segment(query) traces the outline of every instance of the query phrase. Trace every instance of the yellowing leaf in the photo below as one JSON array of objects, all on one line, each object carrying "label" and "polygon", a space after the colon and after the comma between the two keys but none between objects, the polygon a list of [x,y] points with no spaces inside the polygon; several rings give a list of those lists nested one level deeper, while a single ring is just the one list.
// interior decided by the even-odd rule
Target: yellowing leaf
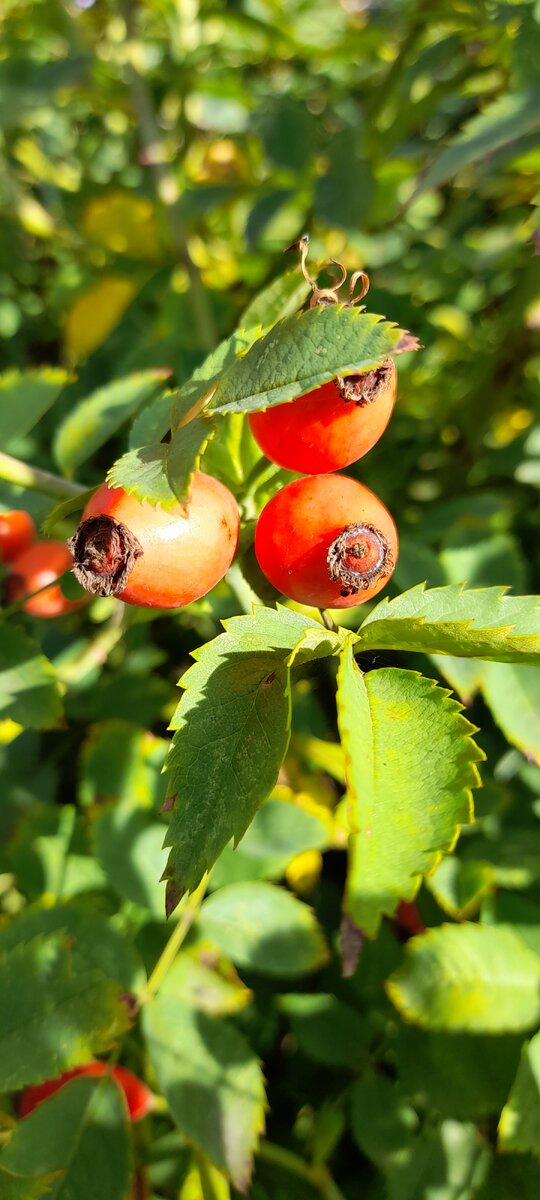
[{"label": "yellowing leaf", "polygon": [[133,280],[108,275],[76,299],[69,309],[64,325],[64,337],[67,356],[71,361],[77,361],[88,356],[103,343],[130,303],[137,290],[137,286]]},{"label": "yellowing leaf", "polygon": [[117,191],[92,199],[85,207],[82,217],[83,230],[89,239],[113,253],[129,255],[134,258],[147,261],[155,261],[160,258],[160,248],[158,230],[153,202],[147,198],[135,196],[127,192]]}]

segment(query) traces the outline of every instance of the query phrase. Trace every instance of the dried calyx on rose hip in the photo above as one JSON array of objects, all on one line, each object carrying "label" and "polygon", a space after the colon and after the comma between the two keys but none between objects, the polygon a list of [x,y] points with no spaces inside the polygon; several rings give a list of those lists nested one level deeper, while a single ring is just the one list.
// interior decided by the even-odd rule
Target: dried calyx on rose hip
[{"label": "dried calyx on rose hip", "polygon": [[260,515],[255,534],[255,551],[261,569],[270,582],[284,595],[298,602],[322,608],[342,608],[357,605],[373,597],[384,587],[394,570],[398,551],[398,536],[392,517],[379,499],[362,484],[346,476],[332,474],[305,477],[288,484],[268,502]]},{"label": "dried calyx on rose hip", "polygon": [[73,573],[82,586],[93,595],[106,596],[115,595],[128,604],[154,608],[180,607],[202,597],[222,579],[235,555],[239,529],[239,514],[235,499],[225,486],[212,477],[198,471],[194,476],[186,502],[167,509],[137,499],[120,488],[109,487],[106,483],[97,489],[84,511],[80,525],[68,544],[73,560]]},{"label": "dried calyx on rose hip", "polygon": [[[291,401],[250,415],[249,422],[252,434],[265,455],[283,468],[309,474],[329,472],[345,467],[362,457],[379,441],[390,419],[397,393],[397,373],[394,360],[390,357],[371,370],[360,374],[338,377]],[[306,260],[308,240],[305,236],[288,249],[300,249],[303,275],[312,288],[310,306],[344,303],[345,307],[353,307],[363,299],[369,289],[369,278],[364,271],[354,271],[349,283],[348,298],[342,301],[340,290],[348,276],[343,265],[335,260],[328,260],[341,274],[332,288],[320,288],[307,271]],[[355,292],[360,280],[360,292]]]}]

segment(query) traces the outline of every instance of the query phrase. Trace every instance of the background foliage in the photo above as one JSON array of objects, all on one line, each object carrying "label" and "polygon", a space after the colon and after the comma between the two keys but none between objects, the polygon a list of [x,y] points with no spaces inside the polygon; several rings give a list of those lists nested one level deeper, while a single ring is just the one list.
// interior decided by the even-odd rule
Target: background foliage
[{"label": "background foliage", "polygon": [[[292,739],[278,782],[235,852],[227,844],[211,872],[208,897],[178,909],[182,948],[154,997],[147,980],[171,931],[164,921],[164,760],[178,681],[200,646],[222,632],[220,620],[251,611],[251,586],[272,606],[253,565],[247,537],[245,556],[213,594],[180,612],[157,617],[105,600],[58,622],[19,621],[1,626],[0,976],[2,993],[0,1194],[19,1199],[44,1196],[226,1200],[231,1185],[246,1188],[255,1200],[364,1195],[367,1200],[530,1200],[538,1195],[540,1135],[540,682],[530,663],[454,655],[463,627],[430,641],[419,621],[414,645],[371,616],[361,634],[362,685],[345,644],[350,612],[340,632],[340,749],[333,697],[336,645],[318,663],[317,633],[283,637],[281,662],[294,651]],[[162,438],[171,401],[163,389],[182,385],[221,338],[293,313],[306,297],[297,273],[282,282],[281,247],[309,228],[314,261],[329,255],[371,272],[369,307],[419,336],[425,350],[400,360],[400,398],[388,432],[353,472],[379,494],[397,519],[402,549],[389,597],[419,584],[509,585],[517,594],[539,591],[540,347],[539,223],[540,15],[538,4],[388,0],[149,0],[144,4],[4,0],[0,74],[0,327],[2,350],[0,441],[4,452],[91,489],[121,454]],[[350,979],[342,976],[339,936],[348,826],[343,796],[349,725],[416,699],[419,668],[465,701],[484,761],[474,823],[465,824],[456,853],[428,875],[417,902],[428,932],[405,947],[406,928],[388,917],[416,873],[434,866],[408,857],[381,876],[351,845],[352,914],[372,934]],[[109,1049],[147,1081],[157,1095],[154,1113],[131,1131],[112,1080],[78,1080],[17,1124],[16,1090]],[[248,522],[288,475],[271,469],[257,476],[258,455],[239,414],[232,414],[202,460],[236,492]],[[429,782],[406,757],[378,790],[366,763],[356,764],[351,799],[368,787],[386,844],[385,801],[398,788],[416,821],[436,822]],[[480,761],[464,726],[444,784],[453,804],[436,846],[450,848]],[[435,703],[430,679],[409,739],[423,717],[442,740],[464,719],[448,697]],[[46,519],[54,500],[3,481],[0,501]],[[124,996],[139,997],[143,1021],[130,1023]],[[74,520],[64,509],[53,533],[68,536]]]}]

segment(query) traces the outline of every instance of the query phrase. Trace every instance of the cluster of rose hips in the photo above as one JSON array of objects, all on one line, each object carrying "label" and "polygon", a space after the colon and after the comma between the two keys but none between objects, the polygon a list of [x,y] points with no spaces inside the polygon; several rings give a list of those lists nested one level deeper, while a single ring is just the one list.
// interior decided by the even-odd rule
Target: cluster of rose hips
[{"label": "cluster of rose hips", "polygon": [[8,568],[6,590],[8,601],[13,602],[29,597],[23,604],[24,611],[41,618],[57,617],[80,607],[81,601],[73,601],[64,596],[57,579],[73,566],[71,556],[65,542],[56,540],[38,540],[35,525],[30,515],[22,510],[15,510],[0,514],[0,559]]},{"label": "cluster of rose hips", "polygon": [[[298,602],[319,607],[344,608],[359,604],[380,592],[395,567],[398,543],[394,521],[380,500],[357,480],[333,473],[361,458],[376,444],[387,426],[396,397],[397,377],[394,361],[390,358],[369,372],[333,380],[288,403],[249,415],[252,434],[264,454],[279,466],[305,475],[284,487],[265,506],[257,523],[254,549],[263,574],[279,592]],[[203,596],[222,579],[233,560],[238,543],[239,515],[235,498],[221,482],[201,472],[195,472],[187,502],[165,510],[129,495],[124,489],[102,484],[86,506],[78,529],[68,543],[34,541],[35,531],[27,514],[9,513],[3,522],[26,520],[26,543],[2,543],[4,560],[12,564],[7,589],[11,600],[35,591],[71,567],[78,581],[91,595],[115,596],[132,605],[156,608],[182,607]],[[55,616],[80,604],[66,599],[57,585],[26,602],[25,610],[41,616]],[[320,289],[306,271],[307,239],[301,239],[302,269],[312,288],[311,305],[337,303],[346,272],[340,264],[341,278],[334,288]],[[364,297],[370,282],[362,271],[352,275],[348,305],[354,305]],[[352,298],[358,278],[363,286],[360,294]]]}]

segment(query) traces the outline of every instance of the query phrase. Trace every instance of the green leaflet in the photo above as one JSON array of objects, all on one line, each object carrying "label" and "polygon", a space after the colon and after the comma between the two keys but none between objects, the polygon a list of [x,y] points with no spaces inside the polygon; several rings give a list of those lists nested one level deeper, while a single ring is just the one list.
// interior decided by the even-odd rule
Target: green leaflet
[{"label": "green leaflet", "polygon": [[454,844],[461,824],[472,820],[471,789],[480,783],[476,764],[484,757],[471,738],[474,728],[461,714],[461,706],[432,681],[412,672],[389,668],[362,675],[354,661],[350,647],[343,652],[338,675],[338,720],[345,758],[350,831],[347,907],[355,923],[374,937],[383,914],[392,915],[400,899],[413,899],[421,879]]},{"label": "green leaflet", "polygon": [[238,617],[225,622],[225,632],[195,653],[196,662],[182,678],[182,686],[186,689],[170,726],[175,732],[166,765],[169,795],[176,797],[165,845],[171,847],[166,873],[180,891],[194,888],[232,837],[239,842],[261,802],[272,790],[288,744],[290,707],[287,659],[307,630],[313,631],[312,656],[317,654],[318,640],[328,647],[332,636],[318,622],[282,608],[277,611],[257,608],[252,617]]},{"label": "green leaflet", "polygon": [[0,625],[0,719],[8,718],[30,728],[47,729],[57,727],[62,715],[61,690],[53,666],[23,629],[10,625]]},{"label": "green leaflet", "polygon": [[36,938],[0,955],[0,1087],[5,1091],[54,1077],[68,1068],[90,1060],[95,1053],[109,1048],[117,1036],[129,1027],[128,1011],[121,1000],[121,988],[93,969],[73,971],[69,942],[65,936],[58,934]]},{"label": "green leaflet", "polygon": [[[43,1195],[52,1200],[103,1200],[124,1200],[128,1193],[131,1173],[131,1151],[124,1097],[114,1079],[76,1078],[39,1106],[19,1124],[1,1160],[8,1169],[39,1175],[43,1171],[55,1173],[47,1189],[33,1193],[36,1197]],[[22,1194],[19,1200],[27,1200]]]},{"label": "green leaflet", "polygon": [[265,882],[236,883],[220,889],[204,902],[198,923],[199,933],[212,942],[238,966],[273,976],[291,978],[308,973],[322,966],[327,958],[327,949],[322,932],[311,909],[285,890]]},{"label": "green leaflet", "polygon": [[362,648],[390,648],[514,662],[536,662],[540,655],[540,602],[538,597],[505,595],[504,587],[467,589],[463,584],[427,589],[421,584],[392,600],[386,598],[373,609],[361,626],[358,634]]},{"label": "green leaflet", "polygon": [[540,1021],[540,959],[509,926],[492,926],[463,923],[459,925],[443,925],[411,940],[405,948],[403,963],[387,982],[388,995],[404,1018],[427,1029],[497,1034],[528,1029]]},{"label": "green leaflet", "polygon": [[240,1033],[225,1018],[216,1019],[183,1003],[165,988],[143,1011],[143,1025],[151,1061],[161,1088],[168,1102],[174,1119],[183,1133],[207,1154],[215,1165],[226,1172],[239,1190],[244,1192],[250,1180],[254,1150],[264,1126],[265,1095],[262,1071],[256,1056]]},{"label": "green leaflet", "polygon": [[375,314],[338,306],[314,308],[281,321],[223,374],[208,404],[208,409],[217,412],[250,412],[280,404],[313,389],[339,374],[366,371],[377,365],[391,353],[396,353],[404,333],[394,324]]}]

